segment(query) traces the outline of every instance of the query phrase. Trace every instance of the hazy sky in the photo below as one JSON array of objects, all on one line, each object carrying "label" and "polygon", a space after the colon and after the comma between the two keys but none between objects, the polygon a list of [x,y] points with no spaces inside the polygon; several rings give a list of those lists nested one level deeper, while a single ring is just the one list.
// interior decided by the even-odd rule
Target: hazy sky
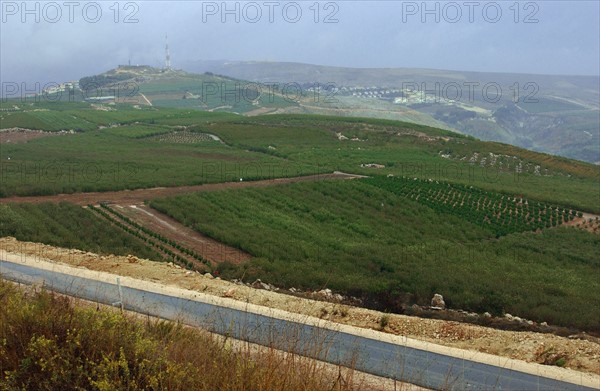
[{"label": "hazy sky", "polygon": [[[85,1],[27,2],[25,10],[21,1],[1,0],[0,71],[2,82],[64,81],[102,72],[128,62],[161,66],[164,62],[164,34],[168,32],[173,66],[179,69],[194,60],[257,60],[288,61],[351,67],[414,67],[495,72],[598,75],[600,66],[599,1],[537,1],[531,2],[499,1],[414,2],[398,1],[258,1],[254,2],[166,1],[121,2],[107,1]],[[131,23],[123,23],[128,15]]]}]

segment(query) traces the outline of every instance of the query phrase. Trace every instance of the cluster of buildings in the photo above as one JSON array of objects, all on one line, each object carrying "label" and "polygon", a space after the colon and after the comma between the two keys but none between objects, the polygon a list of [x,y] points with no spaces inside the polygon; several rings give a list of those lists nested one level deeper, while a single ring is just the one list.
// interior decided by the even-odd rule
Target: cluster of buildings
[{"label": "cluster of buildings", "polygon": [[442,103],[453,104],[454,100],[446,99],[442,100],[436,91],[424,92],[417,89],[413,90],[406,88],[403,89],[372,86],[370,87],[342,87],[338,89],[340,95],[351,96],[361,98],[387,100],[397,104],[407,105],[427,103]]},{"label": "cluster of buildings", "polygon": [[390,99],[402,95],[402,91],[398,89],[393,89],[374,86],[369,87],[344,87],[340,88],[340,92],[345,95],[357,97],[379,99]]},{"label": "cluster of buildings", "polygon": [[42,91],[43,94],[54,94],[72,91],[75,90],[79,90],[80,86],[79,85],[79,81],[68,81],[70,82],[65,82],[57,84],[55,83],[48,83],[52,85],[47,85]]}]

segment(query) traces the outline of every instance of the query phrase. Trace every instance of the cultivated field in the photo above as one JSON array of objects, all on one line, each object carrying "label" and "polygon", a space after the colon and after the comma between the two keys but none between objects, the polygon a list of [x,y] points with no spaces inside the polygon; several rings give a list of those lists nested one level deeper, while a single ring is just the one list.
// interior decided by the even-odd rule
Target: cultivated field
[{"label": "cultivated field", "polygon": [[[571,228],[547,228],[535,233],[522,222],[513,224],[503,218],[493,224],[486,222],[476,208],[467,209],[467,213],[457,213],[451,205],[412,199],[382,186],[373,186],[374,180],[357,179],[349,182],[302,183],[268,188],[191,194],[152,201],[151,206],[200,232],[253,255],[254,261],[237,266],[222,264],[217,268],[222,275],[250,280],[259,278],[279,286],[319,290],[325,287],[361,298],[378,308],[402,311],[412,304],[426,305],[434,293],[441,293],[452,307],[498,314],[506,312],[537,321],[598,331],[600,326],[597,297],[587,294],[600,289],[596,276],[600,261],[596,249],[600,244],[600,237],[596,234]],[[502,196],[491,194],[488,199],[500,200]],[[481,196],[478,191],[468,196]],[[490,213],[494,210],[486,203]]]},{"label": "cultivated field", "polygon": [[[152,258],[173,260],[185,268],[218,272],[229,278],[260,279],[278,286],[316,290],[326,288],[362,299],[368,307],[404,312],[414,303],[426,306],[434,293],[442,293],[451,308],[498,314],[508,312],[536,321],[594,331],[600,328],[593,292],[599,289],[594,276],[600,263],[594,213],[600,212],[597,200],[598,169],[593,165],[479,140],[435,128],[387,120],[301,115],[263,115],[245,117],[228,113],[204,112],[170,108],[56,103],[5,104],[16,109],[3,112],[1,128],[17,126],[63,133],[62,137],[33,138],[24,144],[2,143],[2,186],[0,190],[3,218],[2,235],[103,252],[130,253]],[[52,214],[65,226],[64,220],[91,221],[89,227],[109,227],[110,240],[87,235],[88,230],[45,223]],[[21,202],[35,203],[68,201],[89,208],[75,213],[63,205],[54,215],[50,205],[14,205]],[[219,256],[204,240],[238,257]],[[184,237],[171,227],[186,226]],[[29,213],[21,222],[15,213]],[[370,178],[338,181],[362,175]]]}]

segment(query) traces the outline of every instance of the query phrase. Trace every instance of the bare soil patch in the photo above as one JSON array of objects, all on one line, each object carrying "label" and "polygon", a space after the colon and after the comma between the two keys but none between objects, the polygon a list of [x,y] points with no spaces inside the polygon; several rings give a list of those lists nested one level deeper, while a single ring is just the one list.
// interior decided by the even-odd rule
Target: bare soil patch
[{"label": "bare soil patch", "polygon": [[50,132],[20,128],[12,128],[0,130],[0,144],[15,144],[26,143],[31,140],[47,137],[63,135],[68,134],[64,132]]},{"label": "bare soil patch", "polygon": [[245,113],[245,115],[250,116],[255,116],[262,115],[270,113],[274,113],[277,109],[268,107],[262,107]]},{"label": "bare soil patch", "polygon": [[586,230],[592,233],[600,234],[600,216],[598,215],[587,213],[583,213],[583,217],[577,217],[570,221],[563,224],[563,225],[577,228]]},{"label": "bare soil patch", "polygon": [[226,245],[185,226],[176,220],[149,207],[143,204],[135,205],[111,205],[111,207],[139,224],[172,240],[173,240],[187,248],[194,251],[213,264],[225,262],[230,262],[235,264],[239,264],[252,258],[251,255],[232,247]]}]

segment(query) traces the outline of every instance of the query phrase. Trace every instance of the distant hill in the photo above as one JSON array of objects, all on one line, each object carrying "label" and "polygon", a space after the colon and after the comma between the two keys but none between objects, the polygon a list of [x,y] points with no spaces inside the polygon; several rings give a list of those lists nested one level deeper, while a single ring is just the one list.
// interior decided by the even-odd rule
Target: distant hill
[{"label": "distant hill", "polygon": [[389,69],[332,67],[295,63],[223,61],[199,61],[185,65],[190,71],[209,72],[261,83],[296,83],[306,89],[318,83],[334,89],[320,95],[329,98],[330,102],[318,101],[308,92],[296,111],[343,115],[351,115],[397,119],[452,129],[486,140],[505,142],[533,150],[555,154],[594,163],[600,163],[600,110],[600,79],[594,76],[570,76],[467,72],[443,70],[399,68]]},{"label": "distant hill", "polygon": [[167,70],[146,66],[121,66],[101,74],[82,78],[79,82],[82,97],[87,101],[101,100],[105,97],[113,98],[120,103],[128,103],[151,106],[186,108],[208,111],[224,111],[242,114],[261,114],[271,112],[283,107],[295,106],[293,102],[284,100],[278,95],[257,94],[256,89],[239,87],[245,86],[246,82],[210,73],[196,74],[180,70]]},{"label": "distant hill", "polygon": [[597,77],[486,73],[420,69],[362,69],[329,67],[295,63],[210,61],[188,64],[187,68],[197,73],[180,70],[166,70],[145,66],[122,66],[99,75],[82,78],[79,84],[87,92],[80,94],[89,101],[116,96],[117,101],[142,105],[185,108],[207,111],[222,111],[248,115],[271,114],[317,114],[401,120],[463,133],[488,141],[498,141],[533,150],[600,164],[600,140],[599,81]]},{"label": "distant hill", "polygon": [[[453,130],[443,122],[411,108],[391,105],[387,107],[379,102],[372,108],[360,101],[355,103],[350,99],[331,104],[326,97],[334,92],[322,92],[312,91],[312,86],[306,83],[286,89],[284,86],[276,87],[268,83],[256,83],[241,78],[221,75],[217,72],[192,73],[181,70],[167,70],[146,66],[121,66],[101,74],[82,78],[79,83],[82,90],[80,96],[89,101],[102,101],[106,98],[115,99],[119,102],[165,107],[186,108],[209,111],[221,111],[249,115],[272,114],[323,114],[347,116],[361,116],[408,121],[418,124]],[[317,94],[322,95],[321,99],[314,99]]]}]

